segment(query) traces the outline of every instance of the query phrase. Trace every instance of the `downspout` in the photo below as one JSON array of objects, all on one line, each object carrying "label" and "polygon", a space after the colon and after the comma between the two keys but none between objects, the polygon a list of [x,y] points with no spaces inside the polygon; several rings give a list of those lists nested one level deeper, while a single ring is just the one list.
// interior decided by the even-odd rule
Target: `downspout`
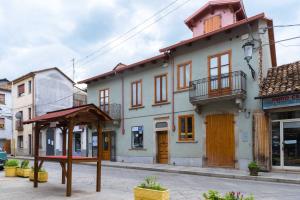
[{"label": "downspout", "polygon": [[[32,93],[32,109],[31,118],[34,118],[36,116],[35,101],[35,76],[33,76],[32,79],[31,91]],[[32,141],[35,139],[33,139],[34,137],[33,135],[34,131],[34,127],[32,123],[31,127],[32,126],[31,142],[31,155],[33,155],[33,150],[34,142],[36,141]]]},{"label": "downspout", "polygon": [[172,71],[172,130],[174,133],[176,129],[175,124],[175,104],[174,106],[175,102],[174,94],[175,90],[175,79],[174,81],[175,73],[174,58],[171,54],[171,52],[169,53],[168,54],[170,58],[171,65]]},{"label": "downspout", "polygon": [[16,156],[15,140],[14,139],[14,130],[15,124],[14,117],[15,119],[14,110],[13,92],[14,84],[12,80],[11,84],[12,82],[11,89],[11,96],[10,94],[11,100],[10,98],[11,102],[11,108],[12,124],[12,129],[11,144],[11,155]]},{"label": "downspout", "polygon": [[124,108],[124,78],[123,73],[121,78],[122,84],[122,109],[121,124],[122,133],[124,136],[125,132],[124,123],[125,123]]}]

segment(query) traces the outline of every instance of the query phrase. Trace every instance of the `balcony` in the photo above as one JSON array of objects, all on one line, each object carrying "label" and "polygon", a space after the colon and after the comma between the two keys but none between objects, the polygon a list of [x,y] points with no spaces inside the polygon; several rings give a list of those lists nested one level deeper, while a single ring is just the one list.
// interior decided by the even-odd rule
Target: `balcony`
[{"label": "balcony", "polygon": [[16,120],[15,123],[15,129],[18,131],[23,131],[23,121],[21,120]]},{"label": "balcony", "polygon": [[106,113],[114,120],[120,120],[121,118],[121,104],[111,103],[113,104],[108,104],[104,106],[101,106],[100,109]]},{"label": "balcony", "polygon": [[212,102],[224,100],[228,100],[235,99],[237,104],[241,104],[241,100],[246,98],[246,74],[242,71],[236,71],[230,73],[220,75],[222,76],[209,77],[192,81],[190,82],[190,86],[189,99],[192,104],[197,106],[207,104],[208,102]]}]

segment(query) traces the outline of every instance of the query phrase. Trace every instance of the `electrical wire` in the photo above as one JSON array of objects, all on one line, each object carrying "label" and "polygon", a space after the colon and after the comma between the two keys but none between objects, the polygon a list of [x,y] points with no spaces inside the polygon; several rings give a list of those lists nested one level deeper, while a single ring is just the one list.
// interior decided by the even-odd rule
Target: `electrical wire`
[{"label": "electrical wire", "polygon": [[[147,26],[146,26],[139,31],[128,37],[123,40],[119,43],[113,46],[107,50],[86,61],[87,62],[84,62],[80,65],[84,65],[91,62],[97,58],[98,57],[104,55],[108,53],[112,50],[121,45],[122,45],[129,40],[133,38],[144,31],[145,30],[149,28],[156,23],[161,20],[165,17],[169,15],[173,12],[175,11],[189,2],[193,0],[187,0],[180,4],[176,7],[155,20],[155,21],[151,23]],[[103,50],[102,48],[101,50]]]}]

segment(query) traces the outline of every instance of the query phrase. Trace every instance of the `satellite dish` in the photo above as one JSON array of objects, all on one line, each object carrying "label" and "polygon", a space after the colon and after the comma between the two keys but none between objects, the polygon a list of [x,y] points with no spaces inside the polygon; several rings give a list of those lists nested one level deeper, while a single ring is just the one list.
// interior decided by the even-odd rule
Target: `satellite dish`
[{"label": "satellite dish", "polygon": [[15,116],[17,119],[22,119],[22,115],[20,111],[16,113]]}]

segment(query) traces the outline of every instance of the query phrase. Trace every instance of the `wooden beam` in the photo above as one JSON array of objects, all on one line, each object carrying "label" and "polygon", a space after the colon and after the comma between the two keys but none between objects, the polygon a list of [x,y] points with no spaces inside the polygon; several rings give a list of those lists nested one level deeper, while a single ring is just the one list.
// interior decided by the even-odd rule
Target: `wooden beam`
[{"label": "wooden beam", "polygon": [[97,158],[98,156],[97,165],[97,174],[96,187],[96,191],[99,192],[101,191],[101,151],[102,153],[101,149],[102,145],[101,146],[102,142],[102,128],[99,122],[97,129],[98,135],[98,141],[97,139],[98,147],[98,151]]},{"label": "wooden beam", "polygon": [[[62,155],[65,156],[66,154],[66,141],[67,131],[67,127],[63,127],[62,130],[63,141],[62,148]],[[63,162],[61,163],[62,171],[62,184],[65,184],[66,170],[65,171],[66,167],[66,166],[65,162]]]},{"label": "wooden beam", "polygon": [[36,123],[34,137],[35,137],[34,152],[35,156],[34,157],[34,186],[36,189],[38,186],[38,166],[39,150],[39,141],[40,127],[39,123]]},{"label": "wooden beam", "polygon": [[74,124],[72,118],[70,122],[69,121],[68,134],[68,147],[67,164],[67,183],[66,196],[71,196],[72,188],[72,148],[73,134]]},{"label": "wooden beam", "polygon": [[40,171],[40,169],[41,169],[44,162],[44,160],[41,160],[39,165],[38,166],[38,171]]}]

